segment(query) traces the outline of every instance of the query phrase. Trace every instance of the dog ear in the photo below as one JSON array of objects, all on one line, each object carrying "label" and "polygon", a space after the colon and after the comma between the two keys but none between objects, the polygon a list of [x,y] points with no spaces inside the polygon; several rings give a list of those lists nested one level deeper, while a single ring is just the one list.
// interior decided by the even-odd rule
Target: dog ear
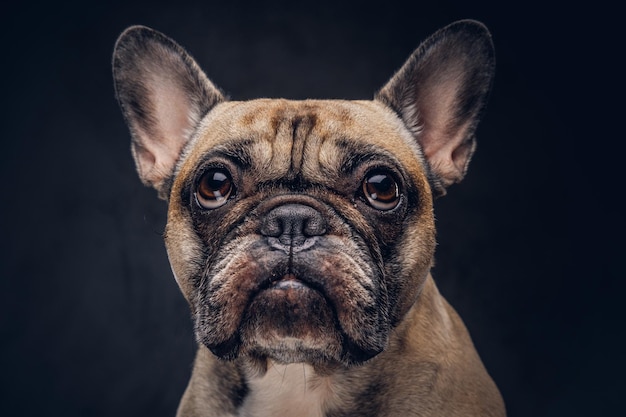
[{"label": "dog ear", "polygon": [[116,43],[113,56],[113,75],[117,98],[132,136],[132,152],[139,175],[143,183],[156,188],[161,198],[166,199],[170,189],[172,177],[179,157],[198,124],[211,108],[225,99],[219,90],[212,84],[193,59],[175,42],[161,33],[142,26],[132,26],[122,33]]},{"label": "dog ear", "polygon": [[466,20],[454,23],[438,31],[419,46],[402,67],[376,95],[376,99],[391,107],[401,118],[419,143],[430,166],[434,191],[439,195],[445,194],[446,187],[463,179],[475,147],[474,133],[492,83],[495,66],[494,49],[490,34],[484,25],[478,22]]}]

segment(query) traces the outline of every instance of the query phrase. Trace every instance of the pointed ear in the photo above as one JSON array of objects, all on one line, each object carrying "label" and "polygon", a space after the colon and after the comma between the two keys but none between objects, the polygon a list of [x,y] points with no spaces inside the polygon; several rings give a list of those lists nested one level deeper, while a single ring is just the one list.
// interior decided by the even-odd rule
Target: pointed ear
[{"label": "pointed ear", "polygon": [[376,99],[391,107],[401,118],[421,146],[431,169],[433,187],[436,194],[443,195],[450,184],[460,181],[465,175],[469,161],[475,149],[474,132],[485,103],[492,82],[495,65],[494,50],[490,34],[483,24],[473,21],[459,21],[441,29],[420,45],[403,66],[377,94]]},{"label": "pointed ear", "polygon": [[221,93],[209,80],[191,57],[175,42],[159,32],[140,26],[132,26],[122,33],[116,43],[113,56],[113,75],[117,99],[130,130],[132,138],[131,150],[142,182],[157,189],[160,197],[166,199],[176,164],[184,148],[198,124],[211,108],[224,99]]}]

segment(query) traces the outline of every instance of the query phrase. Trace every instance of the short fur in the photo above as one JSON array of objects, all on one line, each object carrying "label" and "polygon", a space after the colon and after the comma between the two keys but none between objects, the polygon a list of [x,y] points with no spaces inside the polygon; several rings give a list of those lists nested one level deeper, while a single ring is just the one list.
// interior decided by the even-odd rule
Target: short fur
[{"label": "short fur", "polygon": [[165,241],[174,275],[191,308],[199,346],[193,374],[178,411],[178,416],[328,416],[505,416],[499,392],[480,361],[461,319],[440,295],[430,274],[435,247],[433,198],[463,178],[475,146],[474,131],[490,88],[494,67],[493,45],[485,27],[475,21],[460,21],[441,30],[424,42],[372,101],[258,99],[246,102],[226,101],[183,48],[155,30],[137,26],[125,30],[115,46],[113,69],[117,96],[132,136],[132,149],[141,179],[169,202]]}]

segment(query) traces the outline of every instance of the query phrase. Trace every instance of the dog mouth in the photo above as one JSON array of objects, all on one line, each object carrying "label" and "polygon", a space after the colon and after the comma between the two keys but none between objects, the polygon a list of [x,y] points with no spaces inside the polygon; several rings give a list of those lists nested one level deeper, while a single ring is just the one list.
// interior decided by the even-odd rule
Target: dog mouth
[{"label": "dog mouth", "polygon": [[[279,279],[268,279],[261,285],[256,293],[251,296],[245,311],[240,328],[251,322],[259,322],[258,317],[271,313],[267,327],[273,327],[279,332],[283,332],[285,337],[297,337],[298,321],[313,320],[320,323],[320,316],[324,316],[334,324],[338,325],[336,309],[332,301],[327,295],[323,287],[305,278],[301,278],[292,273],[283,274]],[[321,309],[327,310],[323,315]],[[314,305],[310,300],[315,300]]]},{"label": "dog mouth", "polygon": [[323,295],[323,289],[319,286],[308,280],[295,275],[296,274],[290,272],[283,275],[278,279],[272,278],[266,279],[259,288],[259,291],[251,298],[253,298],[265,291],[282,291],[286,292],[295,291],[316,291]]},{"label": "dog mouth", "polygon": [[[213,341],[201,340],[213,353],[224,359],[234,359],[241,356],[268,357],[283,363],[305,362],[313,364],[328,363],[341,355],[341,328],[334,305],[322,288],[309,280],[301,278],[292,273],[288,273],[264,279],[257,289],[250,294],[246,306],[242,310],[236,331],[226,340],[222,340],[217,344]],[[207,329],[195,329],[203,331]]]},{"label": "dog mouth", "polygon": [[259,317],[267,315],[268,324],[264,326],[269,331],[271,326],[273,332],[284,333],[284,337],[298,337],[299,331],[299,323],[306,326],[306,320],[313,320],[319,324],[325,321],[329,324],[338,325],[336,308],[332,300],[328,296],[322,285],[316,283],[311,279],[289,272],[282,275],[278,279],[272,278],[265,280],[256,292],[252,294],[244,311],[243,318],[239,328],[246,327],[250,322],[259,324]]},{"label": "dog mouth", "polygon": [[299,290],[312,289],[306,283],[298,279],[294,274],[288,274],[276,281],[270,281],[265,289],[274,290],[282,290],[286,291],[291,290]]},{"label": "dog mouth", "polygon": [[380,280],[365,261],[354,260],[358,256],[346,256],[345,245],[339,241],[332,243],[325,239],[326,246],[288,256],[279,251],[269,251],[257,241],[244,250],[237,250],[238,255],[224,260],[219,271],[214,273],[196,307],[196,333],[200,341],[219,357],[226,359],[234,359],[241,356],[268,357],[287,363],[303,362],[320,364],[332,362],[359,363],[379,353],[386,344],[388,328],[384,290],[378,287]]}]

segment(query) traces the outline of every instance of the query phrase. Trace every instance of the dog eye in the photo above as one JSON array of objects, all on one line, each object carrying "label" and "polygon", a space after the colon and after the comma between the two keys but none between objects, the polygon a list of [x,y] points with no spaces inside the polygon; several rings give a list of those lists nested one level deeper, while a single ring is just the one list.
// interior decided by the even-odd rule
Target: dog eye
[{"label": "dog eye", "polygon": [[396,207],[400,201],[399,188],[393,176],[383,171],[374,171],[367,175],[362,184],[363,192],[369,204],[375,209],[383,211],[390,210]]},{"label": "dog eye", "polygon": [[225,204],[233,192],[234,188],[232,179],[228,171],[224,169],[219,168],[215,169],[210,169],[203,174],[198,183],[195,194],[198,204],[205,209],[215,209]]}]

